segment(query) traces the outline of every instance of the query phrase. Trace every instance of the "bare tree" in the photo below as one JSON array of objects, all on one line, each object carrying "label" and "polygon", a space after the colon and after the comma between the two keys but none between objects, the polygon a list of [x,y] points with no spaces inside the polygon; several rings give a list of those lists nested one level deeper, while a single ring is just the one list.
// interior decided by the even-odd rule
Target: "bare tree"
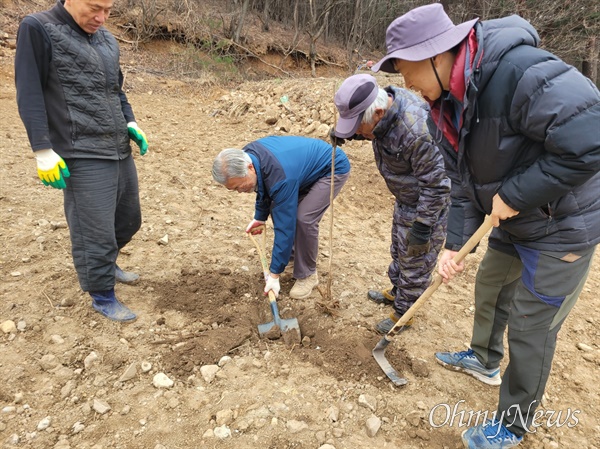
[{"label": "bare tree", "polygon": [[598,67],[600,56],[600,50],[598,44],[598,40],[596,36],[590,36],[588,43],[588,54],[587,58],[582,61],[582,71],[583,75],[589,78],[599,86],[600,80],[598,74]]},{"label": "bare tree", "polygon": [[309,50],[309,58],[312,76],[316,78],[316,64],[317,56],[316,45],[317,41],[320,37],[325,29],[331,9],[335,6],[337,0],[326,0],[324,6],[319,11],[317,4],[321,2],[317,0],[308,0],[309,4],[309,14],[307,28],[307,33],[310,39]]},{"label": "bare tree", "polygon": [[264,2],[262,18],[263,27],[262,28],[265,32],[269,31],[269,10],[270,0],[265,0]]},{"label": "bare tree", "polygon": [[233,39],[235,43],[240,43],[240,39],[241,33],[243,26],[244,20],[247,12],[249,1],[250,0],[243,0],[243,1],[239,15],[237,21],[237,25],[235,33]]}]

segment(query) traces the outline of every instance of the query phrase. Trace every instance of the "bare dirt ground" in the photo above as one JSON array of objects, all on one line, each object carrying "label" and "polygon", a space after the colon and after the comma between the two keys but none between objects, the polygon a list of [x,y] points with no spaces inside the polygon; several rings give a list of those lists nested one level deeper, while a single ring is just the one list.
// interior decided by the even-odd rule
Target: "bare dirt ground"
[{"label": "bare dirt ground", "polygon": [[[467,259],[467,271],[450,285],[442,286],[417,314],[414,328],[398,336],[385,351],[389,360],[410,383],[395,389],[370,354],[380,337],[371,328],[390,311],[366,301],[367,289],[388,287],[387,271],[393,199],[374,166],[369,143],[353,142],[344,147],[352,163],[352,175],[336,202],[332,246],[329,238],[330,214],[322,221],[319,272],[323,287],[331,275],[334,304],[326,302],[316,290],[308,300],[294,301],[287,294],[293,282],[289,273],[284,274],[279,305],[284,318],[298,318],[304,339],[302,345],[259,339],[257,325],[272,320],[262,289],[260,260],[244,230],[253,213],[253,196],[233,193],[213,183],[210,172],[213,157],[224,147],[237,147],[268,134],[294,133],[322,138],[333,121],[332,93],[340,78],[305,78],[243,83],[229,90],[208,82],[189,82],[145,72],[136,55],[124,52],[127,91],[139,124],[149,137],[150,151],[143,158],[136,155],[143,211],[143,227],[119,258],[119,265],[142,275],[137,286],[117,286],[117,295],[139,315],[135,323],[120,326],[92,311],[88,295],[80,292],[70,253],[70,243],[62,208],[62,192],[43,186],[36,176],[35,162],[17,112],[12,68],[14,51],[4,47],[0,56],[0,243],[0,324],[13,321],[17,328],[0,333],[0,447],[12,448],[175,449],[200,448],[330,449],[385,448],[457,448],[470,412],[494,410],[499,391],[467,376],[445,370],[434,362],[434,351],[467,348],[472,324],[474,276],[486,243]],[[599,262],[598,255],[580,300],[561,331],[553,369],[542,409],[548,414],[522,444],[522,448],[600,448],[600,391],[597,386],[600,361]],[[174,382],[171,387],[156,387],[152,380],[161,372]],[[383,85],[399,80],[381,79]]]}]

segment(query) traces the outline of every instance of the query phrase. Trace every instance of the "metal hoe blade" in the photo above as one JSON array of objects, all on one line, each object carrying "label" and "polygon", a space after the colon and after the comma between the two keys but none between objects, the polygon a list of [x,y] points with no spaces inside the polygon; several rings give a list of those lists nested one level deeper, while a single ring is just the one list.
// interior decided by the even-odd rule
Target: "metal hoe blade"
[{"label": "metal hoe blade", "polygon": [[[385,357],[385,350],[392,339],[413,316],[428,298],[429,299],[442,283],[442,277],[438,274],[436,274],[432,283],[423,293],[419,298],[410,308],[395,324],[390,330],[377,344],[372,352],[373,357],[389,379],[397,386],[402,386],[407,384],[407,379],[400,377],[397,372]],[[491,217],[487,216],[482,224],[454,257],[454,262],[459,263],[475,248],[480,241],[491,228],[492,224]]]},{"label": "metal hoe blade", "polygon": [[388,378],[397,386],[405,386],[409,381],[405,378],[401,378],[396,371],[388,361],[385,356],[385,350],[391,340],[387,339],[387,335],[379,341],[371,353]]}]

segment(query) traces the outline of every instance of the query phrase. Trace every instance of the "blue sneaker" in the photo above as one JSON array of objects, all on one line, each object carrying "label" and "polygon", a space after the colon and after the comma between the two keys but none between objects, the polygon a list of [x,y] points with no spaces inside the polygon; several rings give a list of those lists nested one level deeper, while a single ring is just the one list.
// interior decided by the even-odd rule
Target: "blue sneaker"
[{"label": "blue sneaker", "polygon": [[505,449],[512,448],[519,445],[523,438],[517,436],[511,432],[503,425],[499,422],[488,420],[484,424],[473,427],[466,430],[462,433],[462,440],[465,448],[472,449]]},{"label": "blue sneaker", "polygon": [[88,292],[92,298],[92,307],[98,312],[109,319],[120,322],[126,322],[135,320],[138,316],[116,299],[114,289],[104,291]]},{"label": "blue sneaker", "polygon": [[438,363],[447,368],[452,370],[464,372],[489,385],[496,386],[501,385],[500,368],[488,369],[484,367],[475,355],[473,350],[469,349],[468,351],[454,352],[439,352],[435,354],[436,360]]}]

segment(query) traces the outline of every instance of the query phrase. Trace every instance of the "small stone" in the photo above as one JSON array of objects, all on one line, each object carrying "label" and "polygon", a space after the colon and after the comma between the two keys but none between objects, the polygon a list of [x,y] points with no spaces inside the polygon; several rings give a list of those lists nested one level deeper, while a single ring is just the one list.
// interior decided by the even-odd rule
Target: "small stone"
[{"label": "small stone", "polygon": [[57,367],[60,363],[58,359],[55,355],[51,354],[45,354],[40,360],[40,364],[41,368],[45,371],[49,371],[52,370]]},{"label": "small stone", "polygon": [[68,297],[69,298],[65,298],[61,299],[60,304],[61,307],[71,307],[75,305],[75,301],[74,298]]},{"label": "small stone", "polygon": [[6,320],[0,324],[0,330],[1,330],[6,334],[11,333],[15,333],[17,330],[15,323],[11,320]]},{"label": "small stone", "polygon": [[294,420],[290,420],[286,423],[286,427],[290,433],[295,434],[293,433],[298,433],[306,429],[308,429],[308,425],[307,423],[303,421]]},{"label": "small stone", "polygon": [[47,416],[39,422],[37,426],[37,430],[40,431],[47,429],[50,426],[51,422],[52,421],[50,416]]},{"label": "small stone", "polygon": [[584,343],[578,343],[577,346],[578,349],[585,352],[591,352],[595,350],[590,346]]},{"label": "small stone", "polygon": [[214,436],[220,439],[225,439],[229,437],[231,437],[231,430],[225,425],[221,426],[214,429]]},{"label": "small stone", "polygon": [[367,433],[368,436],[372,438],[375,437],[377,433],[381,426],[381,419],[376,416],[372,416],[366,421],[365,425]]},{"label": "small stone", "polygon": [[421,413],[418,411],[412,411],[407,414],[405,418],[408,423],[415,427],[418,427],[420,423],[421,419]]},{"label": "small stone", "polygon": [[174,384],[174,382],[165,375],[167,374],[162,373],[158,373],[154,376],[153,381],[153,385],[157,388],[171,388]]},{"label": "small stone", "polygon": [[17,404],[21,404],[24,398],[24,396],[22,392],[16,392],[14,398],[14,403]]},{"label": "small stone", "polygon": [[141,369],[143,373],[146,373],[150,371],[152,367],[152,365],[150,362],[144,361],[141,364]]},{"label": "small stone", "polygon": [[163,236],[163,237],[158,240],[158,244],[161,245],[168,245],[169,241],[169,237],[167,233],[166,235]]},{"label": "small stone", "polygon": [[420,359],[416,358],[411,361],[411,367],[413,374],[414,374],[419,377],[429,377],[430,373],[430,372],[427,361],[423,359]]},{"label": "small stone", "polygon": [[216,365],[205,365],[200,368],[200,372],[203,378],[207,383],[211,383],[214,379],[216,375],[220,368]]},{"label": "small stone", "polygon": [[72,430],[73,434],[77,434],[84,430],[85,429],[85,425],[80,422],[76,422],[72,427]]},{"label": "small stone", "polygon": [[84,366],[86,370],[89,370],[95,363],[98,359],[98,355],[93,351],[84,359]]},{"label": "small stone", "polygon": [[332,422],[337,422],[339,419],[339,413],[340,413],[339,409],[335,406],[330,406],[327,411],[327,415],[328,419]]},{"label": "small stone", "polygon": [[358,399],[358,404],[364,407],[369,409],[373,412],[375,412],[377,408],[377,399],[374,397],[370,395],[366,394],[361,394]]},{"label": "small stone", "polygon": [[233,416],[234,414],[232,410],[230,409],[226,409],[224,410],[220,410],[216,413],[215,418],[217,424],[221,426],[230,424],[233,420]]},{"label": "small stone", "polygon": [[106,413],[111,410],[111,408],[108,403],[102,400],[98,399],[94,399],[92,406],[92,409],[101,415],[105,414]]},{"label": "small stone", "polygon": [[52,335],[50,338],[51,343],[60,345],[64,343],[64,339],[59,335]]},{"label": "small stone", "polygon": [[224,366],[228,363],[231,362],[232,358],[228,356],[224,356],[219,360],[218,365],[219,367],[223,367]]},{"label": "small stone", "polygon": [[137,374],[137,363],[133,363],[128,366],[128,367],[123,373],[119,379],[119,382],[125,382],[134,378]]}]

